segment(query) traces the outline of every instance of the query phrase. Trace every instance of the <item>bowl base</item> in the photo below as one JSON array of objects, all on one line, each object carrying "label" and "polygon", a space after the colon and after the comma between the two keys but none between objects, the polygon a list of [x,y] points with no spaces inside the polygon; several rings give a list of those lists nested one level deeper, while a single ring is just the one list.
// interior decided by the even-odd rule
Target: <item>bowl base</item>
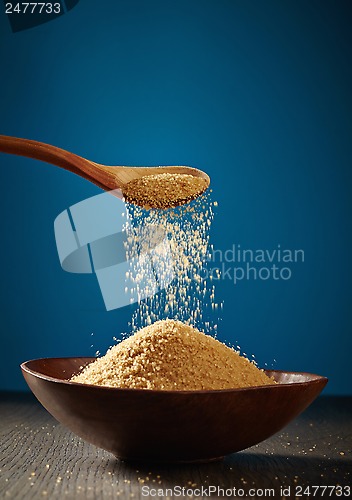
[{"label": "bowl base", "polygon": [[224,456],[214,457],[208,458],[184,460],[178,459],[164,459],[160,458],[160,459],[139,458],[127,457],[129,458],[119,456],[115,454],[116,459],[120,460],[124,462],[135,463],[142,463],[165,464],[196,464],[216,462],[222,461],[224,458]]}]

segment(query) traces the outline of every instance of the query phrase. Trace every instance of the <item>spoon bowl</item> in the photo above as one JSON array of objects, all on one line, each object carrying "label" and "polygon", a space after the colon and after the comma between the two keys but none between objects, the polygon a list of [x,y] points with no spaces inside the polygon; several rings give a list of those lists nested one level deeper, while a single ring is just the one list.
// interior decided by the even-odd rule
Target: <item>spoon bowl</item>
[{"label": "spoon bowl", "polygon": [[51,145],[36,141],[8,136],[0,135],[0,152],[28,157],[52,164],[69,171],[86,179],[107,191],[114,191],[115,195],[118,190],[123,194],[128,183],[147,176],[162,174],[177,174],[181,176],[188,175],[204,181],[199,185],[195,189],[193,193],[185,198],[180,197],[172,206],[186,203],[202,194],[208,187],[210,183],[210,178],[206,173],[198,169],[186,166],[131,167],[132,166],[107,166],[86,159],[60,148]]},{"label": "spoon bowl", "polygon": [[327,383],[327,378],[307,373],[272,371],[265,372],[276,380],[277,384],[249,388],[206,391],[163,391],[113,388],[69,382],[70,377],[97,358],[48,358],[28,361],[21,365],[22,372],[29,387],[40,402],[57,420],[83,439],[114,454],[118,458],[130,460],[174,462],[197,462],[215,460],[231,453],[239,451],[263,441],[280,430],[307,407],[319,394]]}]

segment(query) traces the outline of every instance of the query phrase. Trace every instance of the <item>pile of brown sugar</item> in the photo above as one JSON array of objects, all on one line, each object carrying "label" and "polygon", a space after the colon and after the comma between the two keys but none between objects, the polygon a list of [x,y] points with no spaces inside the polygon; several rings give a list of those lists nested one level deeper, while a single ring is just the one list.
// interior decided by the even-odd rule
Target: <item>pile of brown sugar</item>
[{"label": "pile of brown sugar", "polygon": [[123,190],[124,198],[130,203],[138,205],[147,209],[151,208],[164,209],[181,205],[187,203],[197,197],[205,191],[208,186],[208,182],[206,179],[187,174],[165,173],[148,175],[133,180],[127,183]]},{"label": "pile of brown sugar", "polygon": [[133,388],[159,390],[211,390],[237,388],[274,384],[274,380],[270,378],[247,359],[212,337],[201,332],[191,326],[175,320],[162,320],[144,328],[110,349],[105,355],[85,367],[81,373],[72,377],[70,381],[95,385],[125,388]]}]

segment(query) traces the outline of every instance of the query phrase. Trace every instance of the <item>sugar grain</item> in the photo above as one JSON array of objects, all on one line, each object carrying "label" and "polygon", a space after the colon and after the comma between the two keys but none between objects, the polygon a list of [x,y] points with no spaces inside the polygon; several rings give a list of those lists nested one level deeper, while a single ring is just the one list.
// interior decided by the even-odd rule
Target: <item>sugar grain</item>
[{"label": "sugar grain", "polygon": [[165,209],[178,206],[184,204],[197,197],[205,191],[209,184],[206,179],[187,174],[167,173],[156,174],[144,176],[133,180],[127,183],[123,190],[124,197],[128,202],[148,209],[152,208]]},{"label": "sugar grain", "polygon": [[181,322],[169,319],[155,322],[114,346],[102,357],[85,367],[82,372],[70,379],[74,382],[86,383],[96,385],[123,388],[132,388],[158,390],[175,390],[184,391],[229,389],[274,384],[275,382],[248,360],[224,344],[192,327]]}]

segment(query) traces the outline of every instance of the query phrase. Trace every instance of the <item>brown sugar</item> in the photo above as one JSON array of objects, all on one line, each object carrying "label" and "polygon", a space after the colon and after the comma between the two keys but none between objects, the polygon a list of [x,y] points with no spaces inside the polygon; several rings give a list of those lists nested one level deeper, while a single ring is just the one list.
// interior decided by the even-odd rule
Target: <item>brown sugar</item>
[{"label": "brown sugar", "polygon": [[81,373],[72,377],[70,381],[96,385],[123,388],[132,388],[158,390],[213,390],[237,388],[274,384],[274,380],[270,378],[247,359],[217,340],[182,322],[168,319],[156,322],[142,329],[113,347],[102,357],[85,367]]},{"label": "brown sugar", "polygon": [[[218,303],[215,291],[215,281],[219,279],[220,271],[216,270],[208,274],[209,243],[211,224],[214,214],[213,208],[214,204],[211,199],[211,189],[188,204],[166,210],[145,210],[135,205],[127,204],[126,231],[125,249],[129,267],[126,273],[125,292],[136,298],[145,296],[147,290],[155,290],[156,284],[163,293],[152,293],[138,302],[138,307],[134,309],[131,320],[131,330],[134,334],[141,329],[163,319],[170,318],[195,325],[201,330],[216,337],[219,319],[222,309],[222,303]],[[135,259],[138,254],[141,258]]]},{"label": "brown sugar", "polygon": [[153,208],[160,209],[165,209],[178,206],[187,203],[197,197],[205,191],[208,186],[208,182],[206,179],[187,174],[162,173],[160,174],[148,175],[133,180],[129,182],[124,186],[123,191],[124,198],[130,203],[138,205],[147,209]]}]

